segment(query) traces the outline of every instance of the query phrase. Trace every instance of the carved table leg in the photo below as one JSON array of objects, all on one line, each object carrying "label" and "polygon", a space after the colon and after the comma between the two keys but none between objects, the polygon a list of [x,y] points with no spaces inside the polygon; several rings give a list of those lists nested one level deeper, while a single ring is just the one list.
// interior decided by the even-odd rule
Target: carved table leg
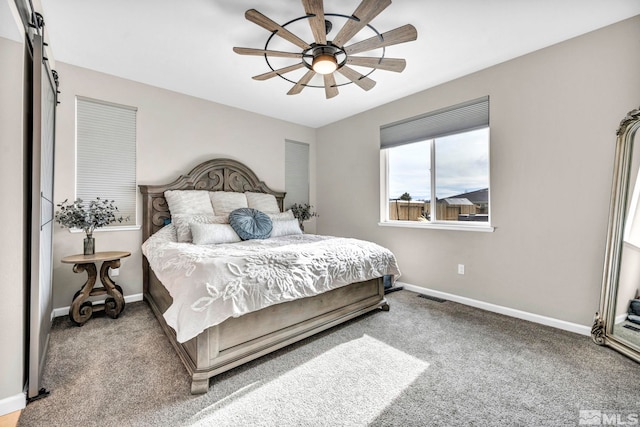
[{"label": "carved table leg", "polygon": [[86,271],[88,276],[87,280],[80,291],[75,294],[70,309],[70,317],[78,326],[82,326],[92,315],[93,311],[91,302],[86,300],[89,296],[95,284],[97,275],[96,267],[94,263],[88,263],[86,264],[75,264],[72,270],[76,273],[80,273]]},{"label": "carved table leg", "polygon": [[123,309],[125,304],[121,287],[115,284],[108,274],[110,268],[120,268],[120,259],[117,260],[107,261],[103,262],[100,271],[100,279],[107,293],[110,297],[106,298],[104,309],[106,314],[115,319],[120,314]]}]

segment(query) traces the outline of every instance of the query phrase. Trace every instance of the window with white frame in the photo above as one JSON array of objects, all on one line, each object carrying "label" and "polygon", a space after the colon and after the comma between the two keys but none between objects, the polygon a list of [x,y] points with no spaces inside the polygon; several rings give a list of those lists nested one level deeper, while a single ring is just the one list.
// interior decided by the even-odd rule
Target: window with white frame
[{"label": "window with white frame", "polygon": [[490,225],[489,208],[489,100],[487,96],[434,112],[387,125],[381,127],[382,190],[381,219],[383,224],[401,224],[414,226],[451,225],[485,228]]},{"label": "window with white frame", "polygon": [[76,102],[76,197],[88,202],[97,198],[114,200],[121,216],[130,218],[126,223],[112,223],[111,227],[136,225],[136,122],[137,108],[81,97],[77,97]]}]

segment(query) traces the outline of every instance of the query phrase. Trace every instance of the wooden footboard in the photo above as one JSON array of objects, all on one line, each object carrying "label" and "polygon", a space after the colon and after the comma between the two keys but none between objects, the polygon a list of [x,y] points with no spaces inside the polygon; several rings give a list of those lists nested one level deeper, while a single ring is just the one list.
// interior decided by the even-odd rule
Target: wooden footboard
[{"label": "wooden footboard", "polygon": [[384,297],[384,287],[382,278],[352,284],[315,296],[278,304],[235,318],[231,318],[216,326],[210,328],[191,340],[184,343],[177,342],[174,330],[167,325],[162,314],[171,303],[171,298],[156,276],[151,272],[148,291],[143,295],[152,308],[162,327],[192,378],[191,392],[195,394],[208,392],[209,378],[247,362],[375,309],[389,310],[389,307]]}]

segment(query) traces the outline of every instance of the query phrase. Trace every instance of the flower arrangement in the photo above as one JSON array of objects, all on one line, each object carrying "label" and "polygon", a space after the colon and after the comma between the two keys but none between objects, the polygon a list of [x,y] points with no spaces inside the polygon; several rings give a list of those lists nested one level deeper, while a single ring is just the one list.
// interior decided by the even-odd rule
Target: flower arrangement
[{"label": "flower arrangement", "polygon": [[55,219],[62,227],[71,228],[81,228],[90,238],[95,229],[108,225],[115,222],[129,221],[129,217],[116,216],[118,209],[113,200],[102,199],[98,197],[86,204],[82,199],[77,199],[72,202],[67,200],[57,205],[60,209],[56,214]]},{"label": "flower arrangement", "polygon": [[92,234],[95,229],[117,222],[128,221],[129,217],[116,216],[118,209],[113,200],[102,199],[98,197],[94,200],[86,203],[79,198],[72,202],[68,202],[68,199],[57,205],[60,209],[55,214],[55,220],[64,228],[76,228],[84,230],[86,237],[84,240],[84,255],[91,255],[95,253],[95,243]]},{"label": "flower arrangement", "polygon": [[298,220],[300,227],[304,232],[303,222],[312,218],[313,217],[318,217],[319,215],[315,212],[311,211],[312,206],[307,203],[303,204],[296,204],[291,205],[291,210],[294,216]]},{"label": "flower arrangement", "polygon": [[118,209],[113,200],[100,199],[99,197],[94,200],[86,203],[81,199],[77,199],[72,202],[64,201],[57,205],[60,209],[55,214],[55,220],[63,227],[83,229],[89,238],[95,229],[117,222],[127,221],[130,219],[120,216],[116,216]]}]

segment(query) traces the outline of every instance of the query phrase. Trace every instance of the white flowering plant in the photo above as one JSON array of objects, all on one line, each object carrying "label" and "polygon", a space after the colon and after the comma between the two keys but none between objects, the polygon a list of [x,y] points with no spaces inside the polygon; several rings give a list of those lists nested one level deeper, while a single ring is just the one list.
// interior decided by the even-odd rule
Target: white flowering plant
[{"label": "white flowering plant", "polygon": [[94,200],[86,202],[79,198],[70,203],[68,199],[57,205],[59,209],[55,214],[55,220],[64,228],[75,228],[84,230],[87,236],[91,236],[94,230],[97,228],[103,227],[115,222],[129,221],[128,217],[117,216],[118,209],[113,200],[102,199],[98,197]]},{"label": "white flowering plant", "polygon": [[312,218],[312,217],[316,217],[319,215],[315,212],[312,212],[312,206],[306,203],[304,204],[296,204],[291,205],[291,210],[295,218],[301,223]]}]

